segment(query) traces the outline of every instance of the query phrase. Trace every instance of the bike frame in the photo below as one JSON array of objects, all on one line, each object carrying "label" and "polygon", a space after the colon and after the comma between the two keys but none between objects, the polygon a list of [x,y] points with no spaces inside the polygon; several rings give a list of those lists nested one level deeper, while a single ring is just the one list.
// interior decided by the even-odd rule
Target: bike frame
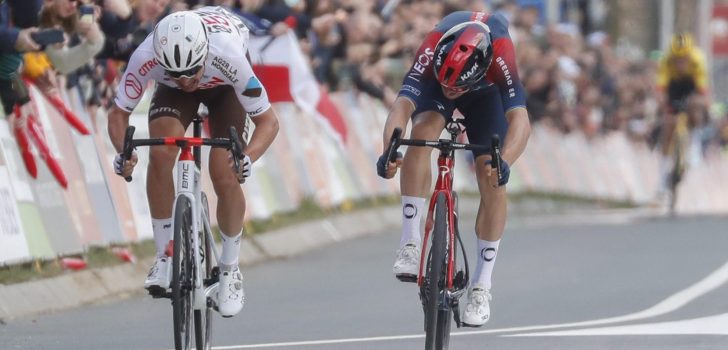
[{"label": "bike frame", "polygon": [[[209,241],[214,242],[207,217],[202,215],[202,191],[200,183],[201,172],[200,165],[193,155],[193,146],[196,150],[203,145],[200,137],[194,138],[170,138],[165,140],[165,145],[179,145],[181,151],[177,163],[177,173],[176,194],[172,212],[175,213],[177,200],[180,196],[188,197],[191,203],[193,215],[192,224],[195,233],[207,232]],[[207,298],[216,294],[219,283],[204,288],[202,277],[199,271],[201,271],[202,257],[199,234],[193,234],[192,239],[194,270],[194,296],[193,309],[201,310],[207,307]],[[216,265],[219,265],[219,255],[214,244],[210,246],[214,254]]]},{"label": "bike frame", "polygon": [[453,184],[454,176],[453,171],[455,164],[454,154],[456,150],[486,151],[490,152],[492,161],[495,166],[499,179],[501,174],[500,138],[496,133],[492,136],[490,148],[483,145],[463,144],[455,141],[462,131],[461,124],[456,120],[452,120],[446,125],[446,129],[450,135],[450,139],[441,139],[436,141],[407,139],[401,139],[402,130],[396,127],[393,132],[388,150],[385,152],[389,161],[394,163],[397,148],[402,145],[437,148],[440,152],[438,159],[438,178],[429,204],[422,249],[420,257],[420,263],[417,281],[418,286],[422,287],[425,281],[424,272],[427,254],[427,243],[434,226],[434,210],[438,195],[442,193],[446,197],[447,209],[448,244],[447,277],[446,289],[452,292],[455,269],[455,241],[457,234],[455,206],[455,199],[453,193]]},{"label": "bike frame", "polygon": [[[208,297],[216,295],[219,282],[205,287],[201,272],[202,256],[199,236],[199,232],[207,232],[207,238],[209,242],[214,242],[211,228],[208,218],[202,215],[202,190],[200,182],[201,172],[201,147],[206,146],[229,148],[233,154],[233,159],[236,169],[240,169],[239,159],[237,155],[241,154],[241,143],[234,127],[230,127],[230,139],[224,139],[200,138],[202,119],[196,117],[193,121],[193,137],[170,137],[150,139],[133,139],[134,126],[128,126],[125,137],[123,155],[124,159],[130,159],[133,149],[139,146],[175,146],[181,148],[176,167],[177,178],[175,199],[172,212],[175,213],[177,200],[181,196],[187,197],[190,201],[193,215],[192,220],[193,234],[191,240],[194,255],[193,306],[194,310],[206,309]],[[220,255],[215,245],[211,243],[211,247],[215,260],[218,267]],[[125,178],[128,183],[132,180],[131,176]]]},{"label": "bike frame", "polygon": [[454,251],[455,245],[451,243],[455,241],[455,226],[453,223],[455,219],[454,206],[454,199],[452,194],[453,178],[453,171],[455,162],[453,149],[448,151],[441,151],[437,161],[438,165],[438,176],[434,191],[431,197],[429,205],[425,228],[425,235],[423,241],[420,265],[417,283],[421,288],[424,282],[424,268],[426,260],[427,245],[428,239],[432,231],[434,224],[433,216],[437,197],[440,193],[444,194],[447,200],[447,204],[448,220],[447,224],[448,230],[448,251],[447,274],[447,283],[446,288],[453,289],[454,255]]}]

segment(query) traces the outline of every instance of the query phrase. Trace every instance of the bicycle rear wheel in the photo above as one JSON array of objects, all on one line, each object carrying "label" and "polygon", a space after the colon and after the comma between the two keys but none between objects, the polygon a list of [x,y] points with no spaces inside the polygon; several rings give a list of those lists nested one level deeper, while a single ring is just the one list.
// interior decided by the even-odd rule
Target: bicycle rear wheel
[{"label": "bicycle rear wheel", "polygon": [[[205,301],[206,307],[202,310],[194,310],[195,341],[197,350],[211,350],[212,320],[212,307],[210,299]],[[213,260],[211,243],[208,238],[211,237],[211,233],[207,231],[207,227],[203,224],[201,224],[202,229],[199,234],[200,249],[202,254],[201,268],[199,272],[203,281],[209,280],[212,274]],[[203,191],[201,198],[202,204],[201,213],[202,215],[201,220],[207,220],[209,223],[209,209],[206,195]],[[206,283],[204,287],[208,286]]]},{"label": "bicycle rear wheel", "polygon": [[685,154],[687,146],[687,141],[684,135],[678,135],[674,146],[673,163],[673,167],[669,174],[669,211],[670,215],[674,215],[676,210],[676,206],[678,198],[678,187],[684,176],[686,164]]},{"label": "bicycle rear wheel", "polygon": [[175,209],[174,218],[173,256],[172,289],[173,323],[175,350],[186,350],[190,349],[192,333],[190,329],[191,324],[192,296],[192,251],[190,243],[193,232],[192,221],[192,211],[190,199],[185,196],[180,196],[177,200]]},{"label": "bicycle rear wheel", "polygon": [[447,349],[449,341],[451,309],[445,300],[444,294],[446,285],[447,261],[447,237],[448,233],[446,196],[442,193],[437,196],[435,212],[434,227],[432,234],[432,241],[426,270],[425,283],[426,302],[425,306],[426,344],[426,350]]}]

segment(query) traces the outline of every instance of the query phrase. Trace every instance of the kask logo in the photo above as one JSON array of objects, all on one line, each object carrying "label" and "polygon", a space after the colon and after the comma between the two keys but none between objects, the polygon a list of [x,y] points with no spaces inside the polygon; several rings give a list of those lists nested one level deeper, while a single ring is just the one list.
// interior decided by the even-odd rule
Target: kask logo
[{"label": "kask logo", "polygon": [[466,80],[470,78],[475,73],[478,68],[478,66],[477,61],[470,70],[462,75],[461,76],[461,80]]}]

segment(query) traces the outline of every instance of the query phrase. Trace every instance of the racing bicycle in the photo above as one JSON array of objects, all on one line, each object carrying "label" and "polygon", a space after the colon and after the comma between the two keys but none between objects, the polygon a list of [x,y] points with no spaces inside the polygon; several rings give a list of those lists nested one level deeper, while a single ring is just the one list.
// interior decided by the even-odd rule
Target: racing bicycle
[{"label": "racing bicycle", "polygon": [[[240,156],[242,152],[242,144],[234,126],[229,128],[229,138],[201,138],[202,117],[196,116],[193,120],[193,137],[174,137],[143,139],[133,139],[135,128],[131,125],[126,130],[123,149],[124,160],[130,160],[133,149],[139,146],[177,146],[181,150],[177,163],[176,195],[173,210],[173,238],[167,250],[172,259],[172,269],[171,292],[163,288],[149,289],[150,294],[156,298],[170,298],[173,309],[173,320],[175,350],[187,350],[191,348],[192,326],[194,329],[196,350],[211,350],[212,322],[212,311],[217,309],[217,292],[219,285],[219,254],[215,246],[210,225],[207,195],[201,189],[201,146],[225,148],[231,151],[235,170],[240,171]],[[125,178],[129,183],[132,179],[130,176]]]},{"label": "racing bicycle", "polygon": [[464,128],[457,120],[451,120],[446,127],[451,139],[427,140],[401,139],[402,129],[396,128],[393,133],[388,148],[387,159],[394,163],[399,146],[433,147],[440,151],[438,159],[438,178],[429,204],[419,270],[417,277],[397,276],[402,282],[417,282],[425,316],[424,328],[426,333],[425,350],[448,349],[452,316],[458,328],[466,325],[460,321],[459,300],[467,289],[470,280],[469,266],[458,228],[458,196],[453,187],[455,161],[454,154],[456,150],[489,151],[499,179],[501,174],[500,138],[493,134],[491,146],[458,143],[455,141]]},{"label": "racing bicycle", "polygon": [[687,112],[681,110],[676,117],[676,123],[674,131],[674,135],[670,147],[670,152],[672,160],[672,167],[668,175],[669,205],[669,215],[675,215],[678,196],[678,187],[684,176],[687,166],[687,151],[689,147],[690,139],[690,132]]}]

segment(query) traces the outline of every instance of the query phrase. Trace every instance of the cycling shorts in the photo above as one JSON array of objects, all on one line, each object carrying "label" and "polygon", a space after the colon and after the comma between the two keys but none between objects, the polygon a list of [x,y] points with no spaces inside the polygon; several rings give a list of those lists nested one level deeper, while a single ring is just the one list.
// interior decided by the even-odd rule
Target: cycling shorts
[{"label": "cycling shorts", "polygon": [[[461,122],[465,128],[469,143],[490,146],[492,135],[497,134],[503,143],[508,129],[499,88],[493,85],[477,90],[468,92],[454,100],[448,100],[443,94],[438,82],[434,81],[429,84],[438,84],[438,86],[425,88],[414,102],[416,107],[413,118],[422,112],[433,111],[439,113],[447,122],[451,120],[455,108],[465,117]],[[489,149],[484,151],[472,151],[475,157],[490,153]]]},{"label": "cycling shorts", "polygon": [[158,83],[151,102],[149,113],[149,122],[160,117],[172,117],[178,119],[186,130],[197,113],[200,103],[204,104],[210,113],[208,119],[211,138],[229,138],[229,126],[234,126],[239,133],[245,136],[247,135],[247,114],[236,97],[234,87],[227,85],[219,86],[208,89],[202,89],[191,92],[185,92],[179,89],[169,87]]}]

